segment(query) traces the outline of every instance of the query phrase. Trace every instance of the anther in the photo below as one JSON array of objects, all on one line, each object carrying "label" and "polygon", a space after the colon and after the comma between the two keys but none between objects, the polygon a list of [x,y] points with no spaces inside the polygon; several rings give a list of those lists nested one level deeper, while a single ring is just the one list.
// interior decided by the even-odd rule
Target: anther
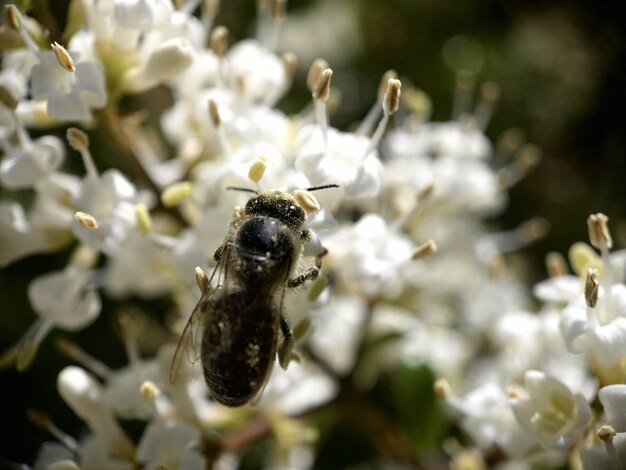
[{"label": "anther", "polygon": [[210,99],[208,103],[209,113],[210,118],[212,124],[216,129],[220,127],[221,121],[220,115],[219,112],[216,101],[212,99]]},{"label": "anther", "polygon": [[206,274],[202,268],[196,265],[195,270],[195,279],[199,289],[200,289],[201,293],[205,292],[209,286],[209,280]]},{"label": "anther", "polygon": [[22,25],[22,18],[21,14],[19,10],[14,4],[9,4],[4,7],[5,22],[9,28],[15,31],[19,31]]},{"label": "anther", "polygon": [[85,212],[77,211],[74,215],[74,219],[82,226],[88,229],[93,230],[98,228],[98,224],[96,218],[90,214]]},{"label": "anther", "polygon": [[282,62],[285,73],[286,80],[291,80],[295,74],[297,66],[297,55],[294,53],[289,51],[282,54]]},{"label": "anther", "polygon": [[213,53],[218,57],[223,57],[227,49],[228,45],[228,40],[229,32],[227,28],[223,26],[217,26],[213,31],[211,35],[210,47]]},{"label": "anther", "polygon": [[605,424],[600,427],[597,431],[597,435],[600,440],[606,443],[608,442],[612,442],[616,434],[616,430],[610,425]]},{"label": "anther", "polygon": [[591,244],[596,248],[604,251],[610,249],[612,246],[612,239],[609,232],[607,223],[609,219],[605,214],[601,213],[589,215],[587,220],[589,236]]},{"label": "anther", "polygon": [[14,98],[11,92],[5,87],[0,85],[0,103],[10,110],[15,111],[18,105],[18,101]]},{"label": "anther", "polygon": [[401,89],[401,83],[398,79],[390,78],[387,83],[387,87],[383,99],[383,111],[385,116],[389,116],[393,114],[398,110],[400,101]]},{"label": "anther", "polygon": [[147,400],[152,401],[156,399],[160,394],[160,390],[154,382],[150,381],[144,381],[140,386],[139,390],[143,398]]},{"label": "anther", "polygon": [[52,51],[53,51],[58,62],[67,72],[75,72],[76,69],[72,58],[68,51],[59,43],[55,42],[51,44]]},{"label": "anther", "polygon": [[329,65],[324,59],[318,58],[312,64],[309,70],[307,77],[307,85],[310,91],[313,93],[317,87],[320,76],[323,70],[327,69]]},{"label": "anther", "polygon": [[311,192],[304,190],[299,189],[294,191],[293,195],[298,203],[305,211],[309,213],[319,211],[320,207],[319,203],[316,198]]},{"label": "anther", "polygon": [[545,263],[547,272],[550,277],[557,277],[565,275],[568,272],[567,265],[565,258],[560,253],[556,252],[551,252],[546,255]]},{"label": "anther", "polygon": [[326,67],[320,74],[318,79],[317,84],[314,89],[312,94],[314,99],[318,101],[327,101],[330,94],[330,90],[331,80],[333,73],[332,69]]},{"label": "anther", "polygon": [[273,20],[280,20],[284,19],[286,10],[286,0],[273,0],[271,3],[271,16]]},{"label": "anther", "polygon": [[267,167],[267,161],[264,156],[260,156],[251,164],[248,174],[248,178],[255,183],[259,182],[263,176]]},{"label": "anther", "polygon": [[434,240],[431,239],[426,242],[420,245],[413,250],[411,257],[411,259],[415,260],[423,258],[435,253],[437,250],[437,246]]},{"label": "anther", "polygon": [[599,275],[598,270],[590,267],[587,271],[587,275],[584,290],[586,305],[590,308],[595,308],[597,304],[598,299],[599,281]]},{"label": "anther", "polygon": [[135,216],[137,224],[139,230],[142,234],[147,235],[152,232],[152,219],[149,211],[147,207],[144,203],[140,203],[135,205]]},{"label": "anther", "polygon": [[451,392],[451,388],[449,383],[445,378],[440,378],[435,381],[433,388],[436,396],[442,399],[446,400],[450,396]]},{"label": "anther", "polygon": [[86,171],[87,176],[94,179],[98,177],[98,172],[89,149],[89,138],[83,131],[75,127],[69,127],[66,132],[66,137],[70,146],[81,154]]},{"label": "anther", "polygon": [[167,188],[162,192],[161,196],[161,200],[163,204],[167,207],[173,207],[178,205],[190,197],[192,193],[193,187],[190,182],[180,182],[172,185]]}]

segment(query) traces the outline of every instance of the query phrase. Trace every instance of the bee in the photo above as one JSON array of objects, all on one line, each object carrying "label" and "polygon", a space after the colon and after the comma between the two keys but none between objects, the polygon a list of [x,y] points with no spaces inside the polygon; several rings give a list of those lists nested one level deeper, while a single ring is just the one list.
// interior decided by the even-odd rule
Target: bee
[{"label": "bee", "polygon": [[[214,400],[231,407],[242,406],[259,396],[270,375],[276,355],[281,368],[286,369],[293,356],[294,337],[283,310],[283,301],[286,288],[295,288],[318,277],[326,248],[316,255],[311,266],[299,275],[292,277],[302,255],[304,244],[311,240],[311,232],[305,228],[306,213],[301,199],[290,193],[274,190],[258,192],[244,188],[227,188],[255,193],[242,208],[238,208],[232,218],[224,243],[213,253],[216,265],[210,279],[201,284],[202,294],[183,331],[172,360],[169,377],[171,384],[175,383],[184,358],[196,360],[198,346],[205,382]],[[311,191],[338,186],[327,185],[308,188],[303,191]],[[279,329],[283,340],[279,343]]]}]

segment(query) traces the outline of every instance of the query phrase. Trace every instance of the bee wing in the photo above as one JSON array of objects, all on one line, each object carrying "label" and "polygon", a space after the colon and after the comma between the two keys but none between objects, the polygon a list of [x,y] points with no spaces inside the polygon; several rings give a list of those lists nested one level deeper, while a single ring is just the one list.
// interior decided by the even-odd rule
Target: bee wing
[{"label": "bee wing", "polygon": [[[278,311],[281,318],[284,314],[284,300],[288,278],[291,271],[291,262],[285,268],[285,272],[283,276],[283,281],[280,288],[280,295]],[[267,369],[262,379],[262,384],[258,391],[250,402],[252,406],[256,406],[262,396],[273,371],[275,367],[273,366]],[[271,352],[272,357],[276,357],[279,324],[277,321],[276,327],[276,338],[274,342],[274,347],[272,353]]]},{"label": "bee wing", "polygon": [[[183,330],[172,359],[169,372],[169,379],[171,384],[175,384],[179,375],[179,373],[184,364],[184,357],[189,362],[194,363],[199,356],[199,345],[206,317],[211,312],[207,312],[207,308],[211,303],[212,298],[221,288],[223,267],[226,263],[224,260],[228,259],[228,246],[226,245],[217,264],[214,269],[209,280],[208,285],[202,294]],[[217,273],[218,277],[218,287],[213,287],[212,282]]]}]

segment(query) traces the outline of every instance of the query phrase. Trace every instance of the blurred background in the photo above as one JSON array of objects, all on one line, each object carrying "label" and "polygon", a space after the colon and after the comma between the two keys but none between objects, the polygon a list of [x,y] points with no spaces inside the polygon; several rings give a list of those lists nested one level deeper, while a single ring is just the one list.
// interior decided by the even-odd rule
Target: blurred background
[{"label": "blurred background", "polygon": [[[299,71],[293,91],[279,105],[285,112],[298,112],[311,98],[305,86],[306,69],[317,56],[326,59],[334,70],[333,84],[341,94],[341,103],[331,117],[332,126],[347,129],[364,116],[375,100],[381,74],[393,67],[402,79],[427,93],[432,101],[432,120],[450,120],[458,76],[470,74],[477,85],[488,80],[498,83],[502,96],[486,134],[496,142],[505,131],[514,128],[542,149],[543,162],[511,192],[510,208],[493,224],[506,230],[534,216],[543,216],[552,228],[543,240],[524,250],[529,283],[544,278],[543,256],[554,249],[564,254],[573,242],[587,239],[586,219],[589,213],[601,211],[609,216],[617,249],[626,247],[626,90],[626,4],[621,1],[547,0],[534,2],[481,0],[292,0],[288,5],[288,18],[283,31],[282,50],[292,49],[299,55]],[[111,316],[103,315],[92,326],[76,334],[52,332],[33,365],[25,374],[4,370],[0,372],[0,398],[3,426],[0,455],[11,461],[31,463],[47,435],[25,419],[28,406],[50,413],[59,427],[77,436],[82,424],[53,390],[58,371],[69,362],[54,345],[61,335],[89,348],[89,352],[114,368],[126,363],[124,351]],[[377,389],[374,396],[389,408],[390,415],[413,407],[405,424],[419,447],[436,449],[447,425],[433,402],[428,368],[400,371]],[[26,295],[28,283],[37,274],[64,267],[68,251],[52,255],[28,257],[0,271],[0,349],[6,349],[26,330],[35,318]],[[317,468],[339,468],[358,464],[377,451],[348,427],[333,430],[321,445]],[[249,0],[224,0],[216,23],[229,27],[232,42],[254,35],[255,3]],[[59,31],[63,30],[69,0],[33,1],[33,17]],[[157,300],[148,305],[142,300],[145,311],[164,312],[168,306]],[[102,152],[97,155],[103,168],[118,164]],[[121,307],[104,298],[104,311]],[[128,110],[145,104],[129,101]],[[336,461],[339,448],[346,461]]]}]

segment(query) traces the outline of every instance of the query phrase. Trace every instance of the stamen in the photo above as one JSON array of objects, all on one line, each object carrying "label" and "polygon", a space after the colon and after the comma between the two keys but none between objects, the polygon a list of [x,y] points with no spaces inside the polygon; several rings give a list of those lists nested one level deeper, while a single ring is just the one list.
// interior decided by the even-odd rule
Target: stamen
[{"label": "stamen", "polygon": [[222,26],[218,26],[212,31],[211,36],[210,47],[212,51],[218,58],[222,58],[225,54],[228,47],[228,43],[229,31],[226,27]]},{"label": "stamen", "polygon": [[223,26],[218,26],[212,31],[210,39],[210,47],[212,51],[218,59],[218,64],[217,83],[218,87],[222,87],[225,83],[224,74],[224,56],[228,47],[229,30]]},{"label": "stamen", "polygon": [[567,274],[568,272],[567,264],[564,256],[557,252],[551,252],[546,255],[545,263],[547,272],[550,277],[557,277],[562,276]]},{"label": "stamen", "polygon": [[501,189],[509,189],[520,181],[534,168],[541,162],[541,151],[538,146],[531,144],[525,144],[516,152],[514,160],[507,166],[501,169],[498,174],[498,182]]},{"label": "stamen", "polygon": [[201,20],[205,36],[203,44],[206,44],[209,38],[209,32],[211,31],[215,18],[219,12],[220,4],[220,0],[202,0],[201,16]]},{"label": "stamen", "polygon": [[413,260],[421,259],[435,253],[437,250],[437,246],[434,240],[431,239],[426,242],[420,245],[414,249],[412,253],[411,258]]},{"label": "stamen", "polygon": [[309,302],[314,302],[321,294],[328,285],[330,281],[328,277],[329,276],[321,275],[312,283],[307,293],[306,297]]},{"label": "stamen", "polygon": [[435,395],[441,399],[446,400],[451,396],[451,388],[449,383],[445,378],[440,378],[435,381],[434,385],[434,389]]},{"label": "stamen", "polygon": [[86,352],[77,345],[67,340],[61,338],[56,341],[57,348],[64,354],[89,370],[99,377],[106,380],[112,373],[111,369],[105,364],[96,358]]},{"label": "stamen", "polygon": [[267,167],[267,161],[264,156],[259,156],[252,164],[249,170],[248,174],[248,178],[255,183],[259,182],[263,176]]},{"label": "stamen", "polygon": [[149,210],[145,204],[140,203],[135,205],[135,216],[138,228],[140,232],[144,235],[149,235],[152,231],[152,227],[153,225]]},{"label": "stamen", "polygon": [[311,192],[304,190],[299,189],[294,191],[293,195],[299,205],[308,213],[316,212],[320,210],[320,205],[315,196]]},{"label": "stamen", "polygon": [[401,93],[401,82],[397,79],[389,79],[387,83],[387,88],[382,101],[383,116],[374,134],[371,139],[370,143],[362,158],[365,159],[378,145],[389,121],[389,117],[397,111],[399,106]]},{"label": "stamen", "polygon": [[479,97],[474,114],[477,127],[481,130],[484,130],[487,126],[492,116],[500,96],[500,88],[498,84],[494,82],[486,82],[481,85]]},{"label": "stamen", "polygon": [[387,89],[388,80],[397,78],[397,74],[395,70],[388,70],[383,76],[379,84],[376,102],[374,104],[358,127],[356,133],[359,135],[366,135],[370,133],[377,119],[379,119],[382,109],[382,101]]},{"label": "stamen", "polygon": [[312,64],[309,70],[307,77],[307,86],[312,93],[314,92],[316,88],[323,70],[328,69],[329,65],[324,59],[318,58]]},{"label": "stamen", "polygon": [[0,103],[10,110],[15,111],[18,105],[18,101],[14,98],[11,92],[4,86],[0,85]]},{"label": "stamen", "polygon": [[85,212],[78,211],[74,213],[74,218],[82,227],[93,230],[98,228],[98,223],[95,217]]},{"label": "stamen", "polygon": [[494,160],[498,162],[508,162],[513,155],[517,152],[524,143],[526,138],[524,131],[518,128],[510,128],[501,133],[497,140]]},{"label": "stamen", "polygon": [[600,250],[603,268],[603,283],[605,286],[605,299],[606,307],[605,311],[609,312],[614,310],[612,290],[614,276],[611,263],[609,259],[609,251],[612,246],[612,239],[608,227],[608,217],[602,213],[589,215],[587,221],[589,236],[592,246]]},{"label": "stamen", "polygon": [[21,14],[19,10],[16,6],[12,4],[4,5],[4,10],[5,22],[9,28],[15,31],[19,31],[22,26],[22,19]]},{"label": "stamen", "polygon": [[473,74],[466,71],[460,71],[456,77],[456,87],[454,99],[452,116],[454,120],[458,120],[461,116],[470,113],[472,97],[475,83]]},{"label": "stamen", "polygon": [[611,463],[614,469],[618,469],[623,468],[622,461],[614,445],[613,441],[616,434],[616,430],[610,425],[602,425],[597,431],[597,436],[600,440],[604,442],[605,446],[605,450],[610,458]]},{"label": "stamen", "polygon": [[140,386],[140,393],[144,399],[152,401],[161,394],[161,392],[157,385],[150,381],[144,381]]},{"label": "stamen", "polygon": [[81,154],[88,178],[94,179],[98,179],[98,172],[92,156],[89,149],[89,138],[83,131],[75,127],[67,128],[66,137],[70,146]]},{"label": "stamen", "polygon": [[274,51],[278,44],[280,34],[281,26],[284,21],[286,9],[286,0],[272,0],[270,13],[272,22],[269,25],[267,36],[268,36],[266,46],[269,50]]},{"label": "stamen", "polygon": [[15,364],[18,372],[23,372],[29,368],[35,358],[41,343],[53,327],[53,323],[49,319],[39,318],[25,334],[19,344],[15,358]]},{"label": "stamen", "polygon": [[161,417],[165,417],[171,414],[172,408],[171,402],[169,400],[161,391],[157,385],[151,381],[144,381],[140,386],[139,391],[143,398],[153,403],[153,405],[157,413]]},{"label": "stamen", "polygon": [[117,323],[121,337],[124,343],[128,359],[131,365],[139,363],[140,358],[137,342],[137,334],[133,324],[129,315],[125,313],[120,313],[117,317]]},{"label": "stamen", "polygon": [[161,196],[161,200],[165,207],[174,207],[180,204],[191,196],[193,188],[192,183],[188,182],[180,182],[172,185],[167,188],[162,192]]},{"label": "stamen", "polygon": [[73,452],[78,452],[79,449],[77,441],[71,436],[60,429],[54,424],[49,415],[41,411],[29,407],[26,411],[28,418],[31,422],[41,429],[48,432],[53,436],[68,449]]},{"label": "stamen", "polygon": [[43,54],[38,46],[30,36],[26,28],[21,14],[18,8],[12,4],[4,6],[5,20],[8,26],[19,34],[25,44],[37,57],[41,62],[43,58]]},{"label": "stamen", "polygon": [[72,73],[76,70],[73,59],[67,50],[63,46],[56,42],[50,44],[52,49],[59,64],[59,65],[67,71]]},{"label": "stamen", "polygon": [[293,329],[293,335],[295,340],[297,341],[303,337],[310,328],[311,320],[309,316],[306,316],[296,324]]},{"label": "stamen", "polygon": [[608,230],[608,217],[602,213],[597,213],[589,216],[587,220],[589,236],[592,246],[602,251],[603,254],[612,247],[612,239]]},{"label": "stamen", "polygon": [[332,69],[326,67],[320,74],[316,85],[312,93],[314,100],[315,112],[316,118],[322,132],[324,144],[324,152],[325,154],[328,144],[328,123],[326,106],[326,102],[330,94],[330,86],[333,73]]},{"label": "stamen", "polygon": [[130,460],[134,454],[134,445],[115,419],[112,409],[103,401],[103,390],[101,384],[90,374],[77,366],[69,366],[62,370],[57,377],[57,388],[61,396],[77,415],[85,421],[96,436],[104,451],[111,455]]},{"label": "stamen", "polygon": [[205,293],[209,286],[209,280],[206,274],[202,268],[196,265],[195,270],[195,279],[199,289],[201,293]]},{"label": "stamen", "polygon": [[231,153],[223,126],[221,126],[221,118],[217,104],[215,100],[209,99],[208,107],[209,109],[209,114],[211,122],[216,131],[219,145],[223,155],[227,159],[231,157]]},{"label": "stamen", "polygon": [[100,253],[99,251],[95,250],[88,246],[84,244],[80,244],[73,252],[70,258],[69,264],[82,270],[86,271],[92,269],[97,263]]}]

